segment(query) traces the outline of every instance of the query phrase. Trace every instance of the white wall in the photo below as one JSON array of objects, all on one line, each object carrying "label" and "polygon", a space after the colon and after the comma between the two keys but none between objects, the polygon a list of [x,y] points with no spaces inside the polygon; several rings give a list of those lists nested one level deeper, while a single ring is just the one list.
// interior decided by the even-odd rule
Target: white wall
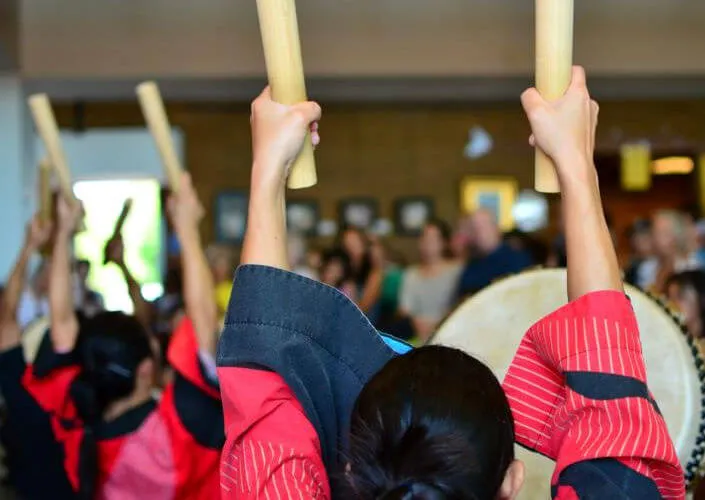
[{"label": "white wall", "polygon": [[24,235],[25,215],[29,201],[26,195],[24,180],[27,158],[31,156],[29,151],[31,147],[29,128],[29,119],[24,102],[23,90],[19,78],[9,75],[0,75],[0,228],[2,236],[0,240],[0,282],[4,282],[14,262]]},{"label": "white wall", "polygon": [[[61,137],[73,181],[88,180],[152,178],[165,182],[166,178],[153,140],[148,130],[144,128],[122,128],[118,129],[97,129],[80,132],[62,130]],[[184,145],[183,133],[177,129],[173,129],[172,134],[177,154],[183,161]],[[39,137],[34,135],[33,156],[35,165],[44,153],[44,147]]]}]

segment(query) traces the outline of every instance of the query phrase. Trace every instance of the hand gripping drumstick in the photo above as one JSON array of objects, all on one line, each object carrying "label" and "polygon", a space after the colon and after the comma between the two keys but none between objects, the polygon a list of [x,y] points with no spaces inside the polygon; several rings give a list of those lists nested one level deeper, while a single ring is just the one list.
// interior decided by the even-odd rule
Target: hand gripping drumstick
[{"label": "hand gripping drumstick", "polygon": [[[563,96],[570,85],[572,70],[574,14],[574,0],[536,0],[536,88],[546,100],[556,100]],[[535,189],[540,192],[549,193],[558,193],[560,189],[554,165],[550,158],[537,148],[535,159]]]},{"label": "hand gripping drumstick", "polygon": [[53,202],[51,180],[52,169],[51,164],[46,157],[39,162],[39,215],[42,222],[46,224],[52,222],[53,212]]},{"label": "hand gripping drumstick", "polygon": [[160,92],[155,82],[145,82],[137,86],[136,90],[143,114],[157,146],[170,187],[173,192],[178,191],[182,173],[182,169],[173,144],[171,129]]},{"label": "hand gripping drumstick", "polygon": [[120,214],[115,225],[112,235],[106,244],[106,249],[104,257],[104,264],[108,264],[108,254],[107,249],[111,243],[119,238],[121,234],[123,227],[132,207],[133,200],[129,197],[124,203]]},{"label": "hand gripping drumstick", "polygon": [[[257,4],[261,34],[269,82],[274,100],[280,103],[288,105],[304,102],[308,99],[306,90],[296,10],[295,0],[257,0]],[[309,187],[317,184],[313,146],[309,133],[305,140],[303,148],[292,168],[287,185],[294,190]]]},{"label": "hand gripping drumstick", "polygon": [[50,163],[57,175],[63,197],[70,203],[75,204],[78,202],[73,193],[70,173],[61,141],[58,128],[52,108],[48,98],[46,94],[37,94],[29,97],[28,102],[37,130],[46,148]]}]

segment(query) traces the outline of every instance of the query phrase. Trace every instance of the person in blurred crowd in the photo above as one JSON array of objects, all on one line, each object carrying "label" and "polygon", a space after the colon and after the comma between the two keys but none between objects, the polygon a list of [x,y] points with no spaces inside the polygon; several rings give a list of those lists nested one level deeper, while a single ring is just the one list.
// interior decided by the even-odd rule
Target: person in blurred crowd
[{"label": "person in blurred crowd", "polygon": [[49,286],[49,267],[46,260],[42,260],[33,274],[29,285],[23,292],[18,305],[17,314],[17,321],[22,330],[35,320],[47,316],[49,312],[48,290]]},{"label": "person in blurred crowd", "polygon": [[625,270],[625,282],[637,286],[639,285],[638,274],[640,268],[644,262],[653,256],[653,242],[650,221],[641,219],[634,222],[627,232],[631,252],[630,261]]},{"label": "person in blurred crowd", "polygon": [[[169,213],[181,244],[185,300],[187,316],[176,329],[169,350],[169,362],[175,373],[174,382],[165,388],[159,400],[154,399],[153,390],[157,361],[149,333],[136,318],[117,312],[105,312],[84,320],[74,314],[70,288],[69,249],[72,236],[80,218],[80,209],[59,200],[58,229],[53,252],[50,286],[51,328],[35,362],[25,371],[24,386],[52,418],[54,434],[65,450],[65,468],[74,489],[82,500],[101,498],[181,498],[210,500],[219,496],[218,464],[224,437],[223,422],[214,357],[218,329],[213,277],[201,245],[198,227],[204,213],[188,176],[184,173],[179,191],[169,201]],[[71,353],[71,360],[59,363],[59,356]]]},{"label": "person in blurred crowd", "polygon": [[355,286],[356,302],[362,311],[369,315],[373,323],[377,316],[383,278],[383,261],[382,257],[383,251],[376,240],[371,239],[359,228],[350,226],[343,228],[339,236],[339,246],[347,255],[350,265],[352,280]]},{"label": "person in blurred crowd", "polygon": [[287,243],[288,243],[287,247],[290,265],[293,272],[311,279],[318,279],[317,272],[318,267],[310,267],[308,262],[309,258],[309,253],[305,239],[300,234],[290,234]]},{"label": "person in blurred crowd", "polygon": [[64,468],[64,449],[54,436],[50,417],[32,397],[22,384],[26,363],[20,339],[21,331],[16,312],[20,297],[25,286],[28,263],[33,255],[46,244],[50,237],[51,228],[36,217],[28,226],[24,244],[7,283],[6,297],[0,309],[0,388],[7,412],[7,418],[3,424],[1,438],[6,455],[10,483],[21,500],[55,499],[60,500],[72,500],[76,498]]},{"label": "person in blurred crowd", "polygon": [[676,306],[683,316],[683,319],[689,333],[696,339],[703,339],[705,333],[703,330],[703,320],[705,317],[705,272],[698,270],[693,270],[675,274],[668,279],[667,286],[667,295],[670,301]]},{"label": "person in blurred crowd", "polygon": [[128,289],[128,293],[133,304],[134,315],[148,330],[152,330],[152,316],[153,316],[151,304],[147,302],[142,294],[141,286],[134,277],[126,263],[124,255],[124,243],[121,236],[117,236],[106,245],[104,260],[105,264],[112,263],[116,265],[122,274]]},{"label": "person in blurred crowd", "polygon": [[97,292],[91,289],[88,283],[91,267],[89,260],[77,260],[75,264],[75,292],[74,302],[77,310],[80,310],[85,316],[92,316],[105,309],[103,297]]},{"label": "person in blurred crowd", "polygon": [[637,271],[637,285],[643,289],[653,291],[657,293],[665,293],[666,282],[671,275],[675,273],[699,268],[699,264],[691,251],[691,236],[685,216],[679,212],[668,210],[662,210],[653,215],[652,222],[653,248],[654,256],[644,261]]},{"label": "person in blurred crowd", "polygon": [[510,246],[503,242],[503,237],[494,214],[488,210],[480,209],[472,215],[473,247],[471,251],[472,256],[461,273],[459,286],[457,290],[457,298],[459,299],[477,292],[491,283],[496,279],[509,274],[519,272],[531,266],[531,257],[526,253],[513,250]]},{"label": "person in blurred crowd", "polygon": [[462,265],[449,260],[450,251],[449,247],[451,235],[449,226],[442,220],[432,220],[425,225],[418,243],[421,263],[406,270],[403,280],[400,299],[400,315],[409,317],[412,321],[415,335],[420,343],[425,343],[435,331],[439,324],[449,312],[454,300]]},{"label": "person in blurred crowd", "polygon": [[212,245],[207,248],[206,253],[215,285],[215,296],[220,318],[224,317],[225,313],[227,309],[232,287],[232,283],[234,271],[234,262],[232,253],[230,249],[221,245]]},{"label": "person in blurred crowd", "polygon": [[451,238],[450,247],[452,258],[460,262],[465,262],[469,260],[472,243],[472,215],[466,215],[459,220]]},{"label": "person in blurred crowd", "polygon": [[321,266],[318,272],[319,278],[321,282],[339,290],[350,299],[355,300],[356,296],[356,287],[352,278],[352,272],[347,254],[341,250],[337,249],[331,249],[323,252]]}]

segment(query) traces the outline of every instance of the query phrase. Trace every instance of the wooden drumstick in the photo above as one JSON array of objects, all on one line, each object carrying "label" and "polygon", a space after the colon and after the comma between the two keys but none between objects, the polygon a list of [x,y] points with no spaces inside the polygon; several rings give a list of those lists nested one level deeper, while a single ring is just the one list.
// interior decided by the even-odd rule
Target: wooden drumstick
[{"label": "wooden drumstick", "polygon": [[171,128],[157,83],[149,81],[137,86],[136,91],[144,117],[157,146],[170,187],[173,192],[178,192],[182,172],[182,168],[175,150],[171,133]]},{"label": "wooden drumstick", "polygon": [[[304,102],[308,99],[306,89],[303,66],[295,0],[257,0],[258,15],[269,83],[273,99],[277,102],[288,105]],[[310,187],[317,183],[313,145],[309,134],[306,138],[301,153],[292,167],[287,186],[293,189]]]},{"label": "wooden drumstick", "polygon": [[51,163],[46,157],[39,162],[39,216],[43,223],[47,224],[52,221],[53,213],[53,196],[51,183],[52,171]]},{"label": "wooden drumstick", "polygon": [[[570,84],[572,72],[574,16],[574,0],[536,0],[536,88],[546,100],[555,100],[560,98],[564,95]],[[557,175],[552,160],[537,148],[535,159],[535,189],[540,192],[549,193],[556,193],[560,191]]]},{"label": "wooden drumstick", "polygon": [[73,192],[70,173],[63,148],[60,138],[59,131],[51,105],[46,94],[37,94],[29,97],[28,102],[36,128],[45,146],[50,163],[57,175],[59,182],[61,193],[66,200],[73,204],[78,203]]}]

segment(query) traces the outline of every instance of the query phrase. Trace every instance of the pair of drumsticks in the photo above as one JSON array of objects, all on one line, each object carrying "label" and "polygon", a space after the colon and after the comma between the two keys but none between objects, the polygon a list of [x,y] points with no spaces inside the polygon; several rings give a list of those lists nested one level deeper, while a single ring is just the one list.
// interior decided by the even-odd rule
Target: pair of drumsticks
[{"label": "pair of drumsticks", "polygon": [[[268,77],[274,101],[289,105],[305,101],[307,97],[296,11],[295,0],[257,0],[258,13]],[[536,0],[536,86],[545,99],[554,100],[562,97],[570,84],[573,50],[574,0]],[[182,168],[172,142],[170,126],[157,85],[153,82],[145,82],[136,89],[143,113],[157,146],[171,189],[177,192]],[[38,131],[44,143],[48,156],[48,161],[57,175],[63,196],[70,201],[75,201],[71,187],[70,176],[54,116],[47,95],[41,94],[29,97],[29,105]],[[303,149],[292,169],[288,184],[290,188],[304,188],[316,184],[317,180],[313,150],[311,140],[306,140]],[[541,192],[559,192],[559,187],[555,170],[550,159],[537,149],[535,164],[535,188]]]}]

